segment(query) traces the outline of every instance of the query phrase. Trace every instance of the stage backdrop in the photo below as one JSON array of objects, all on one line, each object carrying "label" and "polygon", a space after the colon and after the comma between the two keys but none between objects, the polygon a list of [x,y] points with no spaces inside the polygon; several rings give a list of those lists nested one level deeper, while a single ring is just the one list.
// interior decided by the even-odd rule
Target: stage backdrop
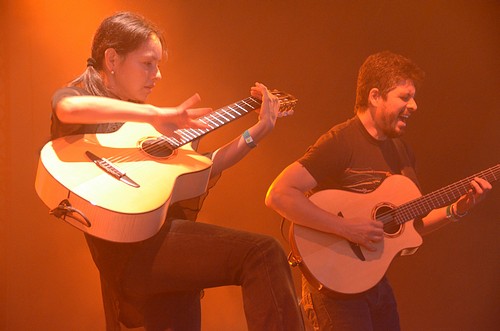
[{"label": "stage backdrop", "polygon": [[[194,93],[200,93],[203,106],[220,107],[245,97],[256,80],[294,94],[299,100],[295,116],[279,120],[274,132],[240,164],[226,173],[207,200],[200,221],[272,235],[280,239],[285,250],[289,249],[280,231],[280,217],[262,204],[268,186],[284,167],[298,158],[317,137],[331,126],[352,116],[357,69],[369,54],[383,50],[399,52],[415,60],[427,72],[426,83],[417,93],[418,112],[410,119],[407,139],[418,155],[418,169],[423,191],[429,192],[498,163],[500,146],[499,123],[500,55],[500,6],[498,1],[392,1],[101,1],[21,0],[1,2],[0,56],[0,135],[2,143],[0,158],[1,225],[0,238],[0,330],[105,330],[98,275],[81,233],[63,222],[50,217],[34,191],[34,178],[40,149],[49,139],[50,94],[85,69],[93,32],[103,18],[119,10],[137,11],[156,22],[166,30],[169,58],[161,66],[163,78],[150,99],[156,105],[176,105]],[[398,300],[403,330],[493,330],[500,324],[500,298],[499,187],[487,200],[463,220],[427,237],[416,255],[397,259],[388,272]],[[246,330],[239,287],[208,290],[203,301],[203,330]],[[239,135],[258,119],[255,113],[203,138],[202,149],[211,150]],[[298,285],[299,272],[294,270]]]}]

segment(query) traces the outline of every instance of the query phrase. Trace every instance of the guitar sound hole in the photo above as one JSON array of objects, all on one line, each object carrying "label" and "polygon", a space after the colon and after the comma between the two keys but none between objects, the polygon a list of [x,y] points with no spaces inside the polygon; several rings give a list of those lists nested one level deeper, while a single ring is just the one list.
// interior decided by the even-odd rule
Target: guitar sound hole
[{"label": "guitar sound hole", "polygon": [[400,230],[402,225],[397,223],[393,216],[392,210],[394,209],[389,206],[384,205],[376,209],[376,219],[381,221],[384,222],[384,232],[389,235],[393,235],[398,234]]},{"label": "guitar sound hole", "polygon": [[143,151],[151,156],[158,158],[165,158],[170,156],[174,153],[174,149],[168,142],[163,139],[157,138],[149,138],[151,139],[146,139],[142,141],[140,145]]}]

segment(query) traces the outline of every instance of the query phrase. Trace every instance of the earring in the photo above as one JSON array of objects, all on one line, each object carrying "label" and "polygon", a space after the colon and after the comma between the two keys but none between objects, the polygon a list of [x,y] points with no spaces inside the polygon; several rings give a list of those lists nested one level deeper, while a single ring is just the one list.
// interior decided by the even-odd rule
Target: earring
[{"label": "earring", "polygon": [[113,76],[115,74],[114,70],[112,70],[111,73]]}]

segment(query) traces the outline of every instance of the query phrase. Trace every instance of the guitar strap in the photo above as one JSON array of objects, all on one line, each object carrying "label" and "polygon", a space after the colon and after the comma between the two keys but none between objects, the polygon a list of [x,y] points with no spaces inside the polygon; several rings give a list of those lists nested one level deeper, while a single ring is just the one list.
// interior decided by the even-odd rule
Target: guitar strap
[{"label": "guitar strap", "polygon": [[[412,164],[408,155],[408,152],[406,147],[401,139],[393,139],[395,145],[399,155],[400,168],[401,174],[409,178],[413,181],[420,191],[421,190],[415,170]],[[405,256],[414,254],[418,249],[420,247],[415,247],[413,248],[407,248],[403,249],[400,253],[401,256]]]},{"label": "guitar strap", "polygon": [[406,147],[401,139],[392,139],[396,147],[399,157],[400,168],[401,174],[409,178],[420,188],[420,187],[416,173],[410,161]]}]

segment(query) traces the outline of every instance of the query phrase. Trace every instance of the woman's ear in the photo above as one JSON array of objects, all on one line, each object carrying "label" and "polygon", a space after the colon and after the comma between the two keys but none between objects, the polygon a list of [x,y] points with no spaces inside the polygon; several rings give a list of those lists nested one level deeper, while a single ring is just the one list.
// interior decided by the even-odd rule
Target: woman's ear
[{"label": "woman's ear", "polygon": [[105,50],[104,55],[104,69],[109,72],[114,73],[115,66],[117,65],[118,58],[118,54],[114,48],[109,48]]}]

